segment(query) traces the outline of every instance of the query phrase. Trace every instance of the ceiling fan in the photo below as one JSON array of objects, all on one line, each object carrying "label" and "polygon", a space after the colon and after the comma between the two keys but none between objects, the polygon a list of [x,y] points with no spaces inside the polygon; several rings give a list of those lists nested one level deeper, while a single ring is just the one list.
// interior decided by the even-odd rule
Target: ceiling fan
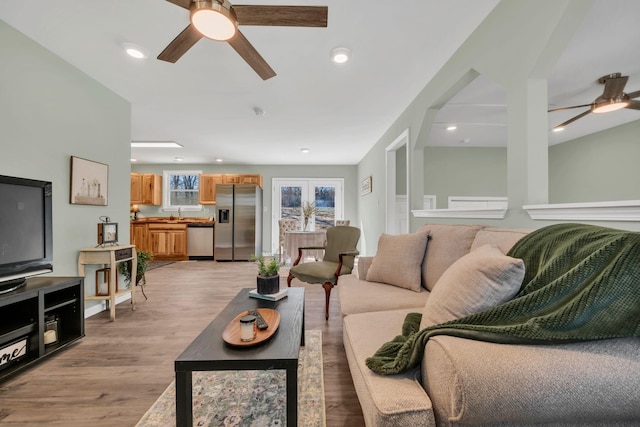
[{"label": "ceiling fan", "polygon": [[236,51],[254,70],[264,80],[274,77],[276,73],[239,30],[237,25],[282,26],[319,27],[327,27],[328,8],[324,6],[273,6],[251,5],[231,5],[228,0],[166,0],[171,3],[189,10],[191,23],[163,50],[157,58],[161,60],[174,63],[179,59],[199,40],[204,37],[220,41],[227,41]]},{"label": "ceiling fan", "polygon": [[621,73],[614,73],[602,77],[598,79],[598,83],[604,84],[603,94],[595,99],[592,103],[567,107],[557,108],[548,110],[548,112],[560,111],[577,108],[589,107],[588,110],[554,127],[554,129],[559,129],[591,113],[602,113],[614,111],[625,108],[640,110],[640,101],[633,99],[640,97],[640,90],[629,93],[624,93],[624,88],[628,80],[628,76],[622,76]]}]

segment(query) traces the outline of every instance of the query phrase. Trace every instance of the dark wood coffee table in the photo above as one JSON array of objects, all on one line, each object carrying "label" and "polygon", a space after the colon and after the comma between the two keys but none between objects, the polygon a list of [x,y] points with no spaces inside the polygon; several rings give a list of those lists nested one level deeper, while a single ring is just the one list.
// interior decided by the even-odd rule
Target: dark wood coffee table
[{"label": "dark wood coffee table", "polygon": [[[247,295],[251,289],[242,290],[184,351],[175,361],[176,391],[176,425],[182,427],[192,427],[192,371],[244,370],[260,370],[281,369],[286,370],[287,415],[287,426],[297,427],[297,372],[300,346],[304,344],[304,288],[288,288],[288,296],[277,302],[251,298]],[[269,308],[277,310],[280,315],[280,324],[275,334],[268,340],[255,346],[245,347],[233,347],[223,341],[222,334],[228,323],[241,312],[255,308]]]}]

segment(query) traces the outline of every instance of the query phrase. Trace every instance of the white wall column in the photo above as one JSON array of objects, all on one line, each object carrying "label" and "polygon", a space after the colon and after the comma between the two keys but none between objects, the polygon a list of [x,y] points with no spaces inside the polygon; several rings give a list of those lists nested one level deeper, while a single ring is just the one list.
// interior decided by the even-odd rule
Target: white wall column
[{"label": "white wall column", "polygon": [[508,198],[510,207],[518,209],[527,204],[548,204],[548,150],[547,83],[546,79],[528,79],[516,83],[508,88],[508,129],[507,133],[508,141],[507,165],[508,183]]}]

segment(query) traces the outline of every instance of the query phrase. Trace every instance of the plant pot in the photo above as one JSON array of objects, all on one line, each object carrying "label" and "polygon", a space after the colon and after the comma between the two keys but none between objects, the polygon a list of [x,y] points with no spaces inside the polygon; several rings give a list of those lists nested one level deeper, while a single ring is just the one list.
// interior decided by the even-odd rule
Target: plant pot
[{"label": "plant pot", "polygon": [[280,278],[279,274],[271,277],[263,277],[257,276],[257,292],[260,294],[274,294],[279,292]]}]

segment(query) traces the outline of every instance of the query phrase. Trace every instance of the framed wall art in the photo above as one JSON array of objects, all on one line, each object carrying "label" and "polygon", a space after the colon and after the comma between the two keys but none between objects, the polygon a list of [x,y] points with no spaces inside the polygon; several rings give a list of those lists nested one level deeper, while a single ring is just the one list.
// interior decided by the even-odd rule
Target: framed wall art
[{"label": "framed wall art", "polygon": [[70,203],[75,204],[90,205],[107,206],[108,202],[108,165],[74,156],[71,157]]},{"label": "framed wall art", "polygon": [[360,190],[361,196],[363,196],[372,192],[372,177],[370,176],[361,181],[361,185]]}]

